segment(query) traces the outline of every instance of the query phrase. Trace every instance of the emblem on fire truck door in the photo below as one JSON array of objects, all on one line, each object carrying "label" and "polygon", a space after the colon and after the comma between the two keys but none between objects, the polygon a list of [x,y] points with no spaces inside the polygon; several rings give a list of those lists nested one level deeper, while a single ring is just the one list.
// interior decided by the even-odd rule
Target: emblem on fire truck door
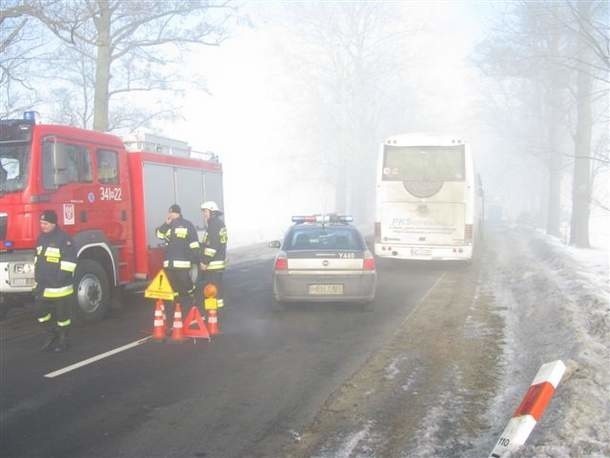
[{"label": "emblem on fire truck door", "polygon": [[64,203],[63,206],[63,224],[66,225],[74,225],[75,223],[75,215],[74,204],[68,203]]}]

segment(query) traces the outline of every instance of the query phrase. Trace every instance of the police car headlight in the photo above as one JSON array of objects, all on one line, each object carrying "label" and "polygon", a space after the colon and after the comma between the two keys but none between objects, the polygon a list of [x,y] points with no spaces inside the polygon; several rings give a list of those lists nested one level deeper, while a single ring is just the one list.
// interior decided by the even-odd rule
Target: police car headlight
[{"label": "police car headlight", "polygon": [[34,272],[34,264],[32,263],[16,263],[14,266],[14,272],[18,274],[23,274],[27,275],[35,273]]}]

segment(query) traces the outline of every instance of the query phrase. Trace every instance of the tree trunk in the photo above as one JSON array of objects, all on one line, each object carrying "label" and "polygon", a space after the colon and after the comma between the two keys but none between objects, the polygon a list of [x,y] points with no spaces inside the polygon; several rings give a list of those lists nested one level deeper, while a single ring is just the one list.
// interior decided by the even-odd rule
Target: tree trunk
[{"label": "tree trunk", "polygon": [[556,107],[551,104],[551,110],[553,111],[550,115],[549,122],[548,141],[549,146],[548,171],[549,175],[548,190],[548,198],[547,217],[546,232],[551,235],[556,236],[560,236],[560,214],[561,204],[560,200],[561,192],[561,158],[557,140],[558,123]]},{"label": "tree trunk", "polygon": [[[575,141],[575,156],[572,195],[572,206],[570,244],[580,247],[586,248],[590,246],[589,237],[589,225],[591,190],[591,148],[592,126],[592,77],[586,68],[577,74],[577,119]],[[579,54],[586,62],[588,56],[587,47],[582,38],[589,31],[583,30],[589,22],[585,19],[590,17],[590,2],[580,2],[578,6],[579,12],[584,19],[581,23],[581,32],[579,36]]]},{"label": "tree trunk", "polygon": [[[561,98],[562,89],[558,74],[555,68],[549,68],[547,72],[547,82],[543,86],[545,114],[544,121],[549,127],[545,130],[547,134],[546,143],[548,147],[548,157],[547,168],[549,176],[548,189],[546,232],[551,235],[559,237],[560,233],[562,161],[562,152],[559,146],[561,143],[559,139],[562,107]],[[559,33],[555,32],[551,36],[548,43],[548,47],[551,53],[559,53]]]},{"label": "tree trunk", "polygon": [[98,34],[97,43],[96,69],[95,82],[94,109],[94,119],[93,126],[96,131],[107,131],[109,127],[109,94],[111,55],[110,35],[111,17],[111,12],[109,7],[108,0],[98,0],[100,11],[99,17],[95,18],[95,23]]}]

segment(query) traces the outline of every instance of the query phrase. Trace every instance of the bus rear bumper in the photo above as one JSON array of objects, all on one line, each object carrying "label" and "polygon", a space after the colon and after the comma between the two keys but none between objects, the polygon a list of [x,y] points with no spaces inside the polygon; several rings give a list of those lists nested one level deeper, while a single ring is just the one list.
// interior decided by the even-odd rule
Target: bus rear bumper
[{"label": "bus rear bumper", "polygon": [[375,243],[375,256],[382,258],[389,258],[409,260],[428,260],[432,261],[447,260],[467,261],[472,259],[473,249],[472,245],[438,246],[421,246],[395,245],[379,243]]}]

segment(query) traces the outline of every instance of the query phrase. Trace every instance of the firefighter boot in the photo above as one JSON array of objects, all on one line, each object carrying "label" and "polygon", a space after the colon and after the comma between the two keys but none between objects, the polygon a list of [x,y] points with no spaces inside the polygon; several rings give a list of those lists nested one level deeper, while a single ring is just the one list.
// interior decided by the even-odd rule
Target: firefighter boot
[{"label": "firefighter boot", "polygon": [[40,351],[49,351],[53,350],[55,344],[58,338],[58,334],[56,329],[52,326],[48,325],[44,325],[44,329],[47,335],[43,344],[40,348]]},{"label": "firefighter boot", "polygon": [[59,331],[59,336],[57,344],[54,349],[55,352],[63,352],[67,350],[70,346],[70,344],[68,332],[68,328],[60,328]]}]

